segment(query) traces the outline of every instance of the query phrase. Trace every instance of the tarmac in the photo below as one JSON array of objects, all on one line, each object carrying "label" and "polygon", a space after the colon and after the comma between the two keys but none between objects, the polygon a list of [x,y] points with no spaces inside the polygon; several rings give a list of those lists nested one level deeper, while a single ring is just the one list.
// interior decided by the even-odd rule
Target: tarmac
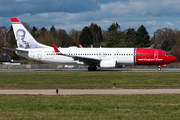
[{"label": "tarmac", "polygon": [[[180,94],[180,89],[124,89],[114,88],[112,89],[58,89],[59,92],[58,95],[132,95],[145,94],[143,95],[152,94]],[[0,89],[0,94],[13,95],[56,95],[56,89]]]},{"label": "tarmac", "polygon": [[[112,72],[117,71],[122,72],[180,72],[180,68],[162,68],[161,71],[158,70],[158,68],[120,68],[116,69],[99,69],[96,71],[93,72]],[[0,72],[90,72],[86,69],[0,69]]]}]

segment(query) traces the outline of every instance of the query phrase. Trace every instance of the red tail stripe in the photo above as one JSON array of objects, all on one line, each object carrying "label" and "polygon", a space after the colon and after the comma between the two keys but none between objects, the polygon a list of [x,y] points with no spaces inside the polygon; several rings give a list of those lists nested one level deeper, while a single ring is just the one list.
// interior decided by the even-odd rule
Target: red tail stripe
[{"label": "red tail stripe", "polygon": [[11,18],[11,22],[21,22],[16,18]]}]

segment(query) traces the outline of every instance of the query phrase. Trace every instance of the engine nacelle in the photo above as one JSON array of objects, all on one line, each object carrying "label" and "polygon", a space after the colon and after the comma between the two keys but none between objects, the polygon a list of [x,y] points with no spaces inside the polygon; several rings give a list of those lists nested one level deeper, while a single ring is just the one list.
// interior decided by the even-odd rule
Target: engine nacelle
[{"label": "engine nacelle", "polygon": [[103,68],[116,68],[117,66],[117,62],[114,60],[102,60],[100,63],[100,67]]}]

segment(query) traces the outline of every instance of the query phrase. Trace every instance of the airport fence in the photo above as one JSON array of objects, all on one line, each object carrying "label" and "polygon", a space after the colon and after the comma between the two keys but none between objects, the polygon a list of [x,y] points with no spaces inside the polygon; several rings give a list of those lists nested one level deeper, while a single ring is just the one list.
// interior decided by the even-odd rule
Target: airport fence
[{"label": "airport fence", "polygon": [[[48,64],[0,64],[0,69],[60,69],[64,68],[65,65]],[[151,65],[153,66],[149,65],[130,65],[132,66],[128,65],[122,66],[124,68],[158,68],[158,66],[156,65]],[[171,63],[167,65],[168,66],[164,68],[180,68],[180,63],[178,62],[173,62],[175,63]],[[87,68],[87,66],[79,65],[75,65],[75,68]]]},{"label": "airport fence", "polygon": [[[50,64],[0,64],[0,69],[60,69],[64,68],[65,65]],[[86,66],[79,65],[75,65],[75,68],[86,68]]]}]

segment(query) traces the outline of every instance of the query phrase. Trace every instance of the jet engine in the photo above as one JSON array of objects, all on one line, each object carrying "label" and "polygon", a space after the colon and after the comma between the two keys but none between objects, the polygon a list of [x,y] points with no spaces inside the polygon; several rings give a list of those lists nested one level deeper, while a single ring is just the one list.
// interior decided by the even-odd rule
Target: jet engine
[{"label": "jet engine", "polygon": [[114,60],[102,60],[100,63],[100,67],[103,68],[116,68],[117,66],[117,62]]}]

